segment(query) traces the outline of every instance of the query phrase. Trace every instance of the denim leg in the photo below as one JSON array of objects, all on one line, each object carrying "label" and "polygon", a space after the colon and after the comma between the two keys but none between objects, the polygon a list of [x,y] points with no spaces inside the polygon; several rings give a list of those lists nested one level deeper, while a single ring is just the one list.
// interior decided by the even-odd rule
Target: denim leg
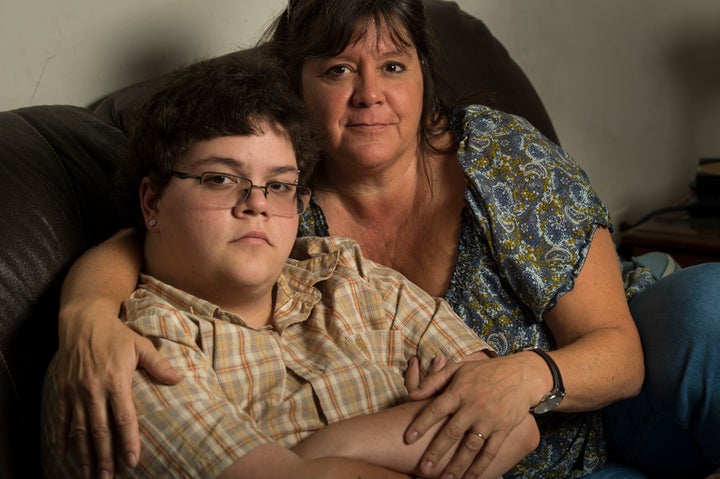
[{"label": "denim leg", "polygon": [[648,477],[637,470],[625,465],[614,463],[606,463],[603,468],[588,475],[583,476],[584,479],[648,479]]},{"label": "denim leg", "polygon": [[634,465],[654,477],[701,477],[720,465],[720,263],[708,263],[686,268],[669,275],[635,297],[630,303],[630,308],[640,333],[645,357],[646,377],[641,393],[637,397],[614,404],[605,409],[606,431],[612,460],[617,460]]}]

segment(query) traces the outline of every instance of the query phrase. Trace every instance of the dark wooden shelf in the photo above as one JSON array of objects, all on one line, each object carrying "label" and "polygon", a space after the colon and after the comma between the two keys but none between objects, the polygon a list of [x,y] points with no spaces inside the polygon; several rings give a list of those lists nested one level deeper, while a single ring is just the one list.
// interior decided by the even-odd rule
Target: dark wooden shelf
[{"label": "dark wooden shelf", "polygon": [[623,257],[638,256],[651,251],[660,251],[670,254],[682,267],[705,262],[720,261],[720,217],[698,218],[693,218],[686,212],[681,212],[671,212],[660,214],[622,234],[621,239],[620,252]]}]

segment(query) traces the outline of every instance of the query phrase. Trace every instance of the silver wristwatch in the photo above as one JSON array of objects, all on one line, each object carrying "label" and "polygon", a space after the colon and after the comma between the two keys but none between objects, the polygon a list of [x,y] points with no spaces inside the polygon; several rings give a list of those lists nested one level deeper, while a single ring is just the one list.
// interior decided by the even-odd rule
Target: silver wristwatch
[{"label": "silver wristwatch", "polygon": [[542,397],[539,403],[530,409],[530,412],[534,414],[543,414],[556,408],[562,401],[566,393],[560,372],[554,360],[543,350],[539,348],[534,347],[525,349],[525,351],[532,351],[542,357],[549,367],[553,378],[553,389],[548,393]]}]

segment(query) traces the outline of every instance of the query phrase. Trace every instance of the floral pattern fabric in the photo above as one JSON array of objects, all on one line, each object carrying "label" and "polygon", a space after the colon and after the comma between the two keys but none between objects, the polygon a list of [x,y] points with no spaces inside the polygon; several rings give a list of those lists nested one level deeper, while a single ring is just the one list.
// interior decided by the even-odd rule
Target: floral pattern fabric
[{"label": "floral pattern fabric", "polygon": [[[458,241],[458,261],[444,297],[469,326],[501,355],[510,354],[531,346],[554,349],[553,339],[542,318],[543,314],[553,307],[560,296],[570,291],[587,255],[592,237],[598,226],[612,228],[608,211],[591,186],[585,173],[563,149],[543,136],[524,119],[477,105],[455,112],[452,118],[454,132],[459,144],[457,156],[466,177],[465,203]],[[551,412],[537,417],[542,437],[539,447],[504,477],[578,478],[602,466],[606,456],[601,414],[597,412],[568,414]],[[321,208],[313,201],[301,220],[299,234],[325,236],[331,234]],[[626,290],[628,299],[654,281],[649,271],[640,269],[626,275]]]}]

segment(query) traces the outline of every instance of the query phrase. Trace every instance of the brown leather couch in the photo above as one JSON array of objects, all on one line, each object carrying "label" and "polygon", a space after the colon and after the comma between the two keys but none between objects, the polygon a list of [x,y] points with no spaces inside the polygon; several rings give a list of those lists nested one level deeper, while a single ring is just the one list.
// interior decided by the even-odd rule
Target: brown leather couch
[{"label": "brown leather couch", "polygon": [[[57,346],[57,315],[59,288],[69,266],[85,250],[112,234],[120,226],[113,207],[111,178],[118,165],[128,113],[139,106],[155,87],[157,80],[150,80],[112,94],[93,107],[63,106],[34,106],[0,113],[0,204],[3,210],[0,219],[0,478],[41,478],[39,446],[39,409],[42,383],[45,369]],[[481,21],[460,10],[454,2],[425,0],[428,14],[448,60],[442,70],[457,93],[485,96],[494,107],[524,116],[550,138],[557,141],[551,122],[539,98],[525,75]]]}]

